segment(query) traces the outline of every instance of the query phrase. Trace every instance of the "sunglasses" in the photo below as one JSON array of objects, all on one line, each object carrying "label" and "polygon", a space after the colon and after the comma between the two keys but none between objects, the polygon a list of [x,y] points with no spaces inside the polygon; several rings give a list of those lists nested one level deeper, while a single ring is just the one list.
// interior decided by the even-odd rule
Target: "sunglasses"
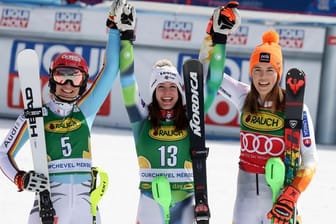
[{"label": "sunglasses", "polygon": [[64,85],[67,81],[71,81],[70,82],[73,87],[81,87],[84,82],[86,78],[86,74],[79,69],[75,68],[72,68],[65,67],[61,68],[56,68],[52,73],[52,78],[54,82],[60,85]]}]

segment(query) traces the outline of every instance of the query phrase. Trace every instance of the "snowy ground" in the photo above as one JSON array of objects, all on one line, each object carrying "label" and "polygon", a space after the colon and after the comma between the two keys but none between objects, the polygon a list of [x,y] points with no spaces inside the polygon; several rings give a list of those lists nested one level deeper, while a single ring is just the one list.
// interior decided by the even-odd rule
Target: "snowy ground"
[{"label": "snowy ground", "polygon": [[[137,188],[138,180],[138,173],[137,162],[133,144],[133,139],[130,130],[120,130],[109,128],[94,127],[92,136],[93,154],[94,165],[101,167],[107,171],[110,179],[108,191],[100,203],[100,207],[103,223],[117,223],[126,224],[135,223],[135,217],[137,208],[138,194]],[[211,149],[208,159],[208,174],[209,202],[212,216],[211,223],[218,224],[230,224],[231,220],[236,188],[237,160],[238,162],[239,149],[238,142],[219,140],[220,141],[209,140],[206,145]],[[333,217],[336,207],[334,204],[336,197],[336,183],[335,174],[331,174],[336,170],[333,164],[336,157],[336,146],[318,146],[320,160],[317,172],[309,188],[300,197],[301,209],[305,224],[333,223]],[[0,205],[1,223],[10,223],[21,224],[26,223],[29,211],[32,205],[33,197],[33,193],[27,192],[18,193],[15,187],[4,175],[0,174]],[[31,157],[28,143],[22,151],[22,153],[17,158],[21,168],[27,170],[32,169],[31,162]],[[0,140],[1,142],[14,122],[13,120],[8,120],[0,119]]]}]

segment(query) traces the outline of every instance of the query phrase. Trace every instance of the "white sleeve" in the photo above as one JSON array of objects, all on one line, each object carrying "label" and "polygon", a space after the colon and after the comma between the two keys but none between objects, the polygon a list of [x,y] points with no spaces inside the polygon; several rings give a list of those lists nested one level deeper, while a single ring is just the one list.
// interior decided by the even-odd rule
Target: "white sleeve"
[{"label": "white sleeve", "polygon": [[308,107],[304,104],[303,110],[302,125],[301,136],[301,140],[300,147],[302,159],[302,168],[308,167],[312,168],[316,166],[318,158],[317,157],[317,152],[315,138],[314,129],[312,120]]},{"label": "white sleeve", "polygon": [[247,84],[236,80],[234,79],[230,76],[224,73],[223,78],[223,80],[219,89],[219,93],[228,99],[236,106],[239,111],[241,111],[246,97],[248,93],[250,90],[250,85]]},{"label": "white sleeve", "polygon": [[15,122],[14,126],[10,129],[7,135],[0,146],[0,165],[1,169],[4,173],[10,180],[14,182],[15,175],[17,174],[19,168],[16,163],[15,159],[14,159],[17,153],[23,148],[22,146],[26,143],[29,138],[26,122],[26,121],[22,112]]}]

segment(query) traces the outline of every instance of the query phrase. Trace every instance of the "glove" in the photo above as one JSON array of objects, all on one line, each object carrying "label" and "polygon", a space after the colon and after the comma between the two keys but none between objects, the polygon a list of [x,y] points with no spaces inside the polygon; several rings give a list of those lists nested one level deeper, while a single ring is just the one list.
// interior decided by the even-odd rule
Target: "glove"
[{"label": "glove", "polygon": [[292,186],[289,186],[285,188],[283,192],[279,197],[276,202],[273,206],[271,211],[267,214],[267,218],[270,219],[274,218],[273,219],[275,224],[289,224],[290,220],[293,216],[294,208],[297,201],[300,195],[300,193],[297,189]]},{"label": "glove", "polygon": [[125,1],[123,0],[115,0],[113,1],[112,2],[111,9],[110,9],[108,17],[106,22],[106,26],[109,28],[113,29],[117,29],[116,23],[115,22],[116,10],[120,9],[125,3]]},{"label": "glove", "polygon": [[211,35],[214,44],[218,43],[222,44],[226,44],[227,36],[229,34],[234,32],[239,26],[241,22],[241,19],[240,14],[237,8],[239,4],[238,2],[234,1],[230,1],[230,2],[226,4],[227,5],[215,9],[213,14],[208,24],[207,29],[207,33]]},{"label": "glove", "polygon": [[116,12],[115,21],[117,28],[120,30],[121,34],[121,40],[131,40],[131,41],[135,40],[134,29],[135,29],[135,25],[136,13],[135,9],[131,4],[127,3],[120,7],[114,12]]},{"label": "glove", "polygon": [[33,171],[29,171],[28,173],[24,171],[19,171],[16,175],[14,181],[15,183],[18,187],[19,191],[27,190],[29,191],[36,192],[40,192],[46,189],[47,189],[48,183],[48,179],[43,174],[37,173]]},{"label": "glove", "polygon": [[127,0],[118,0],[112,2],[111,8],[109,12],[109,16],[106,23],[107,27],[115,29],[119,29],[119,30],[121,34],[121,39],[124,40],[135,40],[134,30],[135,28],[135,21],[136,15],[135,8],[130,4],[125,1]]}]

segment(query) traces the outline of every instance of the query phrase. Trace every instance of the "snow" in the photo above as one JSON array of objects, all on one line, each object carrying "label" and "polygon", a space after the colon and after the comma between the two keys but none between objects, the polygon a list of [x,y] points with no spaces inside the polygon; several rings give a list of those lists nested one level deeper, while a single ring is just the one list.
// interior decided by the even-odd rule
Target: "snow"
[{"label": "snow", "polygon": [[[109,186],[107,192],[99,205],[102,218],[102,223],[135,223],[136,214],[138,199],[138,170],[132,134],[130,130],[124,130],[94,126],[92,136],[93,165],[103,168],[109,175]],[[207,162],[208,178],[209,203],[211,211],[211,223],[217,224],[222,223],[231,224],[236,188],[236,179],[238,168],[239,144],[237,141],[219,140],[208,140],[206,145],[210,148],[210,152]],[[328,223],[332,220],[332,215],[335,210],[334,202],[336,198],[336,183],[333,164],[336,157],[336,146],[326,146],[318,145],[319,157],[319,163],[317,172],[311,184],[301,196],[299,200],[301,205],[300,209],[305,224]],[[29,192],[17,192],[16,186],[11,183],[3,174],[0,174],[0,205],[1,223],[27,223],[27,218],[33,202],[33,193]],[[32,169],[31,156],[28,143],[18,156],[17,161],[21,168],[27,170]],[[14,120],[0,119],[0,141],[2,142],[8,131],[14,123]]]}]

